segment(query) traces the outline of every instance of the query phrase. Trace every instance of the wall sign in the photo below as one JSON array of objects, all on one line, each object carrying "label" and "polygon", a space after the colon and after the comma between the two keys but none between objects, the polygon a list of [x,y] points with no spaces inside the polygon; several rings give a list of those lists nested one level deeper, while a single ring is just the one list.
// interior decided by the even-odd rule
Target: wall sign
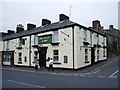
[{"label": "wall sign", "polygon": [[38,44],[45,44],[52,43],[52,34],[48,34],[50,35],[39,36],[38,39]]}]

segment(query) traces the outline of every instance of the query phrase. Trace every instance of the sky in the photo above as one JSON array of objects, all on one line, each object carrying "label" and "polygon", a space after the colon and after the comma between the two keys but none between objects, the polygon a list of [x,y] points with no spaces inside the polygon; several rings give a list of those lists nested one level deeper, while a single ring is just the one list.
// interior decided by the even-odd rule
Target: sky
[{"label": "sky", "polygon": [[58,1],[52,0],[46,0],[42,1],[32,0],[15,0],[9,0],[11,1],[6,0],[2,0],[0,3],[0,12],[1,10],[0,19],[0,23],[1,27],[0,28],[0,32],[7,32],[7,30],[13,30],[15,31],[17,24],[23,24],[25,29],[26,29],[28,23],[36,24],[37,27],[42,25],[41,24],[42,19],[47,19],[51,20],[52,23],[60,21],[59,20],[59,14],[64,14],[70,17],[70,20],[74,22],[78,23],[87,27],[93,26],[92,25],[92,21],[95,20],[99,20],[101,21],[101,25],[104,26],[105,29],[109,28],[109,25],[114,25],[114,27],[118,29],[118,0],[104,0],[96,1],[92,0],[88,1],[86,0],[82,1],[76,0],[71,0],[67,1],[63,0],[56,0]]}]

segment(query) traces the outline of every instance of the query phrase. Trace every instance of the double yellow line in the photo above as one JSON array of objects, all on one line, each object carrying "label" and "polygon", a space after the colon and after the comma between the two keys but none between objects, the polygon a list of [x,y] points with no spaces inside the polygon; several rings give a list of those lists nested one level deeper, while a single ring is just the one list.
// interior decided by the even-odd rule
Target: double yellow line
[{"label": "double yellow line", "polygon": [[87,73],[91,74],[94,74],[101,71],[101,67],[102,68],[112,63],[113,62],[110,62],[100,67],[93,70]]}]

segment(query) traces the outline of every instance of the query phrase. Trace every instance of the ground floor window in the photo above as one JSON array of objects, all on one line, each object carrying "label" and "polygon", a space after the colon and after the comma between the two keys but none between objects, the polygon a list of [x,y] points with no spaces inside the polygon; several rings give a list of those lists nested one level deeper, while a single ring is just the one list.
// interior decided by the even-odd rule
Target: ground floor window
[{"label": "ground floor window", "polygon": [[22,53],[19,53],[19,58],[18,56],[19,60],[18,58],[19,62],[22,62]]},{"label": "ground floor window", "polygon": [[85,63],[88,62],[88,49],[85,49]]},{"label": "ground floor window", "polygon": [[64,58],[64,63],[68,63],[68,56],[65,55]]},{"label": "ground floor window", "polygon": [[97,50],[97,60],[99,60],[99,50]]},{"label": "ground floor window", "polygon": [[59,50],[53,50],[53,61],[57,62],[58,60],[59,62]]},{"label": "ground floor window", "polygon": [[105,48],[103,51],[103,57],[105,57]]}]

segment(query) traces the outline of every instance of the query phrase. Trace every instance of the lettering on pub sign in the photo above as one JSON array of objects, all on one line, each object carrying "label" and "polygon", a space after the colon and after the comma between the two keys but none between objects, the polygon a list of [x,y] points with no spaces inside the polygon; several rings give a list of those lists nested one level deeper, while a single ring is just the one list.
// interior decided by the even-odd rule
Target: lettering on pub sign
[{"label": "lettering on pub sign", "polygon": [[39,36],[38,39],[38,44],[45,44],[52,43],[52,34],[48,34],[50,35]]}]

